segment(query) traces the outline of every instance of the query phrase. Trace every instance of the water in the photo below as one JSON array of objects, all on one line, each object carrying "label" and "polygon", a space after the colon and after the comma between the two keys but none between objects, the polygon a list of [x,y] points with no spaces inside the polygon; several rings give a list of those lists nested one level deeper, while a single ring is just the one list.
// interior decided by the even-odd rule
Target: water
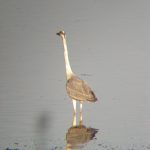
[{"label": "water", "polygon": [[[88,0],[80,2],[69,2],[66,0],[60,2],[56,1],[22,1],[15,0],[11,1],[2,1],[0,7],[0,106],[0,150],[10,149],[29,150],[55,150],[74,149],[72,148],[87,150],[150,150],[150,108],[150,96],[149,92],[150,86],[150,71],[149,67],[150,61],[150,47],[149,40],[150,34],[149,27],[150,23],[149,14],[149,1],[143,0],[142,2],[126,1],[122,2],[102,1],[92,1]],[[80,122],[80,115],[78,112],[76,125],[73,126],[74,119],[72,102],[67,95],[65,86],[66,82],[62,42],[56,34],[62,28],[67,32],[70,61],[73,71],[82,78],[86,80],[95,92],[98,99],[97,103],[85,103],[83,106],[83,123]]]},{"label": "water", "polygon": [[[26,150],[43,149],[51,149],[49,150],[58,149],[67,149],[67,136],[68,130],[72,127],[73,119],[73,107],[71,102],[67,96],[65,92],[65,86],[62,86],[62,90],[64,93],[64,98],[54,98],[52,99],[39,96],[35,94],[31,93],[31,97],[21,96],[20,97],[20,93],[10,99],[10,97],[1,103],[0,116],[1,123],[0,124],[0,148],[3,149],[10,148],[14,149],[17,148]],[[116,97],[107,95],[109,88],[106,91],[106,96],[105,94],[104,87],[103,92],[103,97],[99,98],[99,101],[94,104],[86,103],[83,108],[83,125],[87,128],[92,128],[96,132],[91,140],[87,140],[86,142],[81,143],[75,148],[82,149],[110,149],[119,150],[125,149],[146,150],[150,149],[149,136],[149,124],[148,115],[149,113],[148,104],[143,103],[146,99],[136,99],[136,103],[130,99],[127,98],[130,91],[134,89],[131,88],[128,92],[127,97]],[[80,116],[81,115],[77,114],[77,125],[79,125]],[[85,78],[92,79],[94,76],[87,76],[89,77],[82,76]],[[54,93],[56,96],[60,97],[61,91],[60,94]],[[134,95],[130,94],[129,96],[133,98]],[[117,89],[121,91],[124,89]],[[60,86],[63,83],[59,83]],[[34,87],[38,89],[40,87]],[[95,91],[99,91],[97,88]]]}]

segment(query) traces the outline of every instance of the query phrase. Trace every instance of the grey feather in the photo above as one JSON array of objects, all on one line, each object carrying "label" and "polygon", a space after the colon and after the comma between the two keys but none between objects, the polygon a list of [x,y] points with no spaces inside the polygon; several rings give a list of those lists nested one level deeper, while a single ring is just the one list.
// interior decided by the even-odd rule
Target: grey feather
[{"label": "grey feather", "polygon": [[94,93],[85,81],[76,76],[72,76],[68,81],[67,79],[66,87],[68,95],[73,99],[80,101],[88,101],[93,102],[97,101],[97,99]]}]

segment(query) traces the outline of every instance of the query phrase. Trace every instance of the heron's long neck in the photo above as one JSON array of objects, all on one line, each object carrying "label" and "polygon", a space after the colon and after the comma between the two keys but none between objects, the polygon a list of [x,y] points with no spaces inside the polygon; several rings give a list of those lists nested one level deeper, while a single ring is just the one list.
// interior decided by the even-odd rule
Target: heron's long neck
[{"label": "heron's long neck", "polygon": [[64,50],[64,54],[66,69],[67,79],[69,79],[73,73],[71,68],[68,56],[68,51],[67,46],[66,37],[61,38],[63,39]]}]

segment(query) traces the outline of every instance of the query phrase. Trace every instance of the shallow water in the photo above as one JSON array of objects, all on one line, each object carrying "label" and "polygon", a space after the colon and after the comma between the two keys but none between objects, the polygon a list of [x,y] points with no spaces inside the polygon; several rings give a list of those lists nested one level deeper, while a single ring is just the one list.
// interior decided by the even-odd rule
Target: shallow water
[{"label": "shallow water", "polygon": [[[0,150],[10,149],[29,150],[54,150],[69,149],[73,148],[87,150],[150,150],[150,100],[150,58],[150,50],[149,38],[150,36],[149,1],[143,0],[142,2],[126,1],[92,1],[88,0],[80,2],[75,1],[71,2],[66,0],[62,1],[41,1],[36,0],[28,1],[15,0],[11,1],[2,1],[0,7],[0,88]],[[65,86],[66,82],[62,42],[56,34],[62,28],[67,32],[69,53],[72,68],[81,78],[86,80],[95,92],[98,99],[97,103],[85,103],[83,106],[83,121],[81,126],[80,119],[80,115],[78,112],[76,126],[73,126],[74,119],[72,102],[67,95]]]},{"label": "shallow water", "polygon": [[[48,99],[40,97],[32,97],[32,99],[27,98],[23,97],[18,97],[10,99],[5,99],[5,101],[1,102],[0,125],[0,147],[2,150],[8,147],[13,149],[17,148],[26,150],[43,149],[48,149],[52,150],[57,149],[67,149],[68,146],[67,141],[67,136],[68,130],[72,127],[73,119],[73,111],[72,104],[66,94],[65,99]],[[87,128],[93,128],[96,132],[91,140],[87,140],[78,144],[75,147],[79,149],[93,149],[120,150],[124,149],[133,150],[146,150],[150,149],[150,145],[149,141],[150,137],[149,130],[149,123],[148,116],[149,110],[147,105],[143,104],[143,100],[139,99],[136,99],[136,103],[134,103],[130,100],[119,97],[108,99],[104,98],[105,96],[98,101],[94,104],[86,103],[83,108],[83,125]],[[79,125],[80,116],[81,115],[77,114],[77,125]]]}]

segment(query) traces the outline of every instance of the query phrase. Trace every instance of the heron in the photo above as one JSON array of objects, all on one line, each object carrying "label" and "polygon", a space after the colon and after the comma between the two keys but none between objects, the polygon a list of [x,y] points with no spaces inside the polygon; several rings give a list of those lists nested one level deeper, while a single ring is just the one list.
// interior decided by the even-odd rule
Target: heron
[{"label": "heron", "polygon": [[90,87],[87,82],[81,79],[72,71],[69,60],[68,53],[67,44],[66,33],[63,31],[61,31],[57,33],[61,38],[63,42],[64,51],[64,55],[66,70],[66,74],[67,80],[66,85],[66,89],[69,96],[72,99],[74,111],[74,114],[76,114],[76,105],[77,101],[80,102],[80,113],[82,112],[83,106],[83,102],[87,102],[85,101],[92,102],[96,102],[97,100],[97,98],[93,91]]}]

